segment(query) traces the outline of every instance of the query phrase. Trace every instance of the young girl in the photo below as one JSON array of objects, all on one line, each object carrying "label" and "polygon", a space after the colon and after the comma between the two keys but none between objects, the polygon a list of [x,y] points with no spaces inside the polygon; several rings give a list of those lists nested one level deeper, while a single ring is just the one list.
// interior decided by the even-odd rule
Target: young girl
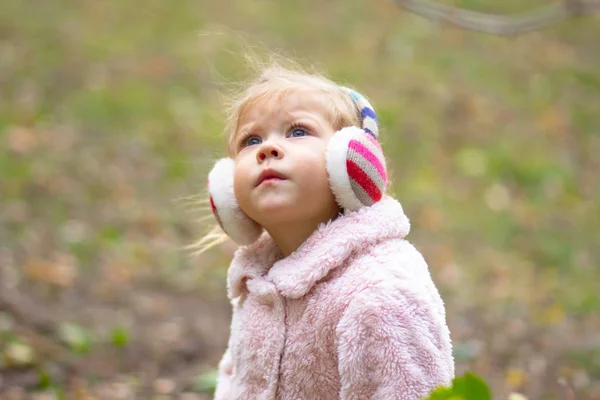
[{"label": "young girl", "polygon": [[364,96],[319,76],[296,72],[274,65],[264,70],[233,104],[228,126],[230,158],[219,160],[209,175],[208,187],[212,209],[222,229],[242,247],[237,250],[228,272],[228,294],[233,306],[229,345],[220,363],[215,399],[390,399],[417,400],[438,386],[449,384],[454,375],[454,364],[444,306],[422,256],[405,238],[409,231],[409,221],[399,203],[385,193],[387,183],[385,161],[377,140],[378,128],[375,112]]}]

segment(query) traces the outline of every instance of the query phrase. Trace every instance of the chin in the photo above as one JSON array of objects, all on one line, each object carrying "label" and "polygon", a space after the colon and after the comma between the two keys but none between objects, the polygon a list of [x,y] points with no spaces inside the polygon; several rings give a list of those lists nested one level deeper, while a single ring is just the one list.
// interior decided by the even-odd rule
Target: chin
[{"label": "chin", "polygon": [[257,217],[256,219],[260,224],[260,221],[269,221],[269,223],[278,222],[288,222],[296,220],[301,217],[298,214],[299,203],[295,200],[289,199],[275,199],[271,200],[266,200],[257,205],[256,210]]}]

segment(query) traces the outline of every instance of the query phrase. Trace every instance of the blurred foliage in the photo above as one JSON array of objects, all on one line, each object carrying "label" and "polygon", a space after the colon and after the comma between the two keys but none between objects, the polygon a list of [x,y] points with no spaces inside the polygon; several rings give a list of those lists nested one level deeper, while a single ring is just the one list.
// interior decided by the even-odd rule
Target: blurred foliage
[{"label": "blurred foliage", "polygon": [[486,383],[478,376],[472,373],[467,373],[463,376],[457,377],[453,379],[452,384],[448,387],[442,387],[435,390],[425,399],[427,400],[491,400],[491,393]]},{"label": "blurred foliage", "polygon": [[[3,0],[0,6],[0,257],[4,267],[3,283],[46,302],[61,322],[76,321],[81,330],[68,329],[62,333],[79,351],[90,350],[92,336],[116,347],[130,345],[131,330],[102,332],[124,321],[109,321],[87,302],[101,297],[110,308],[116,293],[129,293],[158,282],[176,290],[198,291],[200,297],[224,299],[224,276],[232,251],[230,243],[193,260],[185,250],[212,222],[195,220],[209,212],[196,202],[204,196],[207,171],[224,153],[222,94],[249,73],[241,54],[249,48],[262,56],[267,48],[323,70],[334,80],[354,86],[372,99],[380,117],[394,190],[412,221],[411,241],[423,252],[446,302],[459,370],[474,370],[487,379],[495,392],[506,394],[516,388],[545,399],[556,398],[555,377],[567,376],[582,393],[600,393],[598,343],[600,260],[600,112],[600,54],[597,50],[600,22],[596,16],[569,21],[517,38],[500,38],[440,25],[406,13],[389,1],[190,1],[129,1]],[[445,2],[487,12],[520,13],[546,2],[454,0]],[[13,335],[1,351],[24,358],[28,343]],[[225,332],[216,332],[211,363],[223,349]]]},{"label": "blurred foliage", "polygon": [[194,388],[197,392],[207,392],[213,395],[216,389],[217,384],[218,370],[212,370],[207,372],[196,377]]},{"label": "blurred foliage", "polygon": [[[453,379],[451,384],[447,386],[441,386],[428,395],[422,400],[491,400],[491,393],[489,388],[485,381],[474,373],[468,372],[463,375]],[[195,389],[199,392],[208,392],[213,396],[216,388],[216,382],[218,374],[217,370],[212,370],[200,375],[196,379]],[[514,392],[509,400],[517,399]],[[521,400],[527,400],[524,396]]]},{"label": "blurred foliage", "polygon": [[[441,386],[433,391],[422,400],[491,400],[491,393],[489,388],[485,381],[474,373],[468,372],[463,375],[453,379],[450,385],[446,386]],[[216,388],[217,371],[213,370],[201,375],[197,377],[196,388],[197,392],[203,392],[208,391],[212,396]],[[520,397],[518,393],[512,393],[508,400],[527,400],[524,396]]]},{"label": "blurred foliage", "polygon": [[113,329],[112,334],[112,341],[113,345],[119,348],[121,348],[126,347],[130,340],[128,331],[122,327],[117,327]]},{"label": "blurred foliage", "polygon": [[63,322],[59,325],[58,334],[59,338],[67,344],[75,353],[82,354],[88,353],[91,349],[93,344],[93,340],[92,336],[85,328],[73,323],[67,322]]}]

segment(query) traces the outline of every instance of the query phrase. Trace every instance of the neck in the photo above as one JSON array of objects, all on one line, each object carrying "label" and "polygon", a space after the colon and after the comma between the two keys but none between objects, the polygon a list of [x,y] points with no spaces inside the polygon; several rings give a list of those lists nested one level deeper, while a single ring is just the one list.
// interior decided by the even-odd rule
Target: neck
[{"label": "neck", "polygon": [[321,223],[336,219],[339,214],[339,210],[336,210],[334,214],[325,219],[306,220],[299,222],[289,222],[267,227],[264,228],[270,235],[284,257],[287,257],[300,247],[315,231]]}]

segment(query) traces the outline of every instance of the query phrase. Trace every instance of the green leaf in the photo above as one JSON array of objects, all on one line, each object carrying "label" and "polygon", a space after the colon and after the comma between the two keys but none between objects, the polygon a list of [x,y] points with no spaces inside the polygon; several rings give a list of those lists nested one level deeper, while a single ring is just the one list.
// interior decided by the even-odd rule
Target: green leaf
[{"label": "green leaf", "polygon": [[56,386],[55,385],[52,389],[53,394],[54,392],[55,400],[67,400],[67,398],[64,389],[60,387]]},{"label": "green leaf", "polygon": [[105,227],[99,232],[99,236],[101,240],[105,243],[114,244],[112,243],[117,243],[121,240],[123,235],[119,228],[112,225],[110,225]]},{"label": "green leaf", "polygon": [[195,381],[194,386],[194,390],[197,392],[206,392],[213,393],[216,388],[216,381],[218,374],[218,370],[212,370],[198,376]]},{"label": "green leaf", "polygon": [[38,371],[39,382],[38,384],[41,389],[45,389],[49,388],[52,384],[52,380],[49,374],[42,368],[41,367]]},{"label": "green leaf", "polygon": [[466,400],[491,400],[491,393],[486,383],[479,377],[472,373],[467,372],[463,377],[455,379],[453,386],[454,392],[462,396]]},{"label": "green leaf", "polygon": [[128,345],[129,341],[129,334],[127,330],[125,328],[121,327],[117,327],[112,331],[111,335],[111,339],[114,346],[118,348],[122,348]]},{"label": "green leaf", "polygon": [[452,398],[453,394],[452,388],[448,387],[439,387],[431,393],[427,399],[428,400],[447,400],[451,398]]},{"label": "green leaf", "polygon": [[92,335],[84,328],[76,324],[67,322],[59,325],[58,334],[61,340],[65,342],[74,352],[81,354],[87,354],[90,350],[92,346]]},{"label": "green leaf", "polygon": [[491,393],[486,383],[478,376],[472,373],[468,372],[464,376],[455,378],[452,383],[452,387],[439,387],[436,389],[427,397],[423,400],[491,400]]}]

